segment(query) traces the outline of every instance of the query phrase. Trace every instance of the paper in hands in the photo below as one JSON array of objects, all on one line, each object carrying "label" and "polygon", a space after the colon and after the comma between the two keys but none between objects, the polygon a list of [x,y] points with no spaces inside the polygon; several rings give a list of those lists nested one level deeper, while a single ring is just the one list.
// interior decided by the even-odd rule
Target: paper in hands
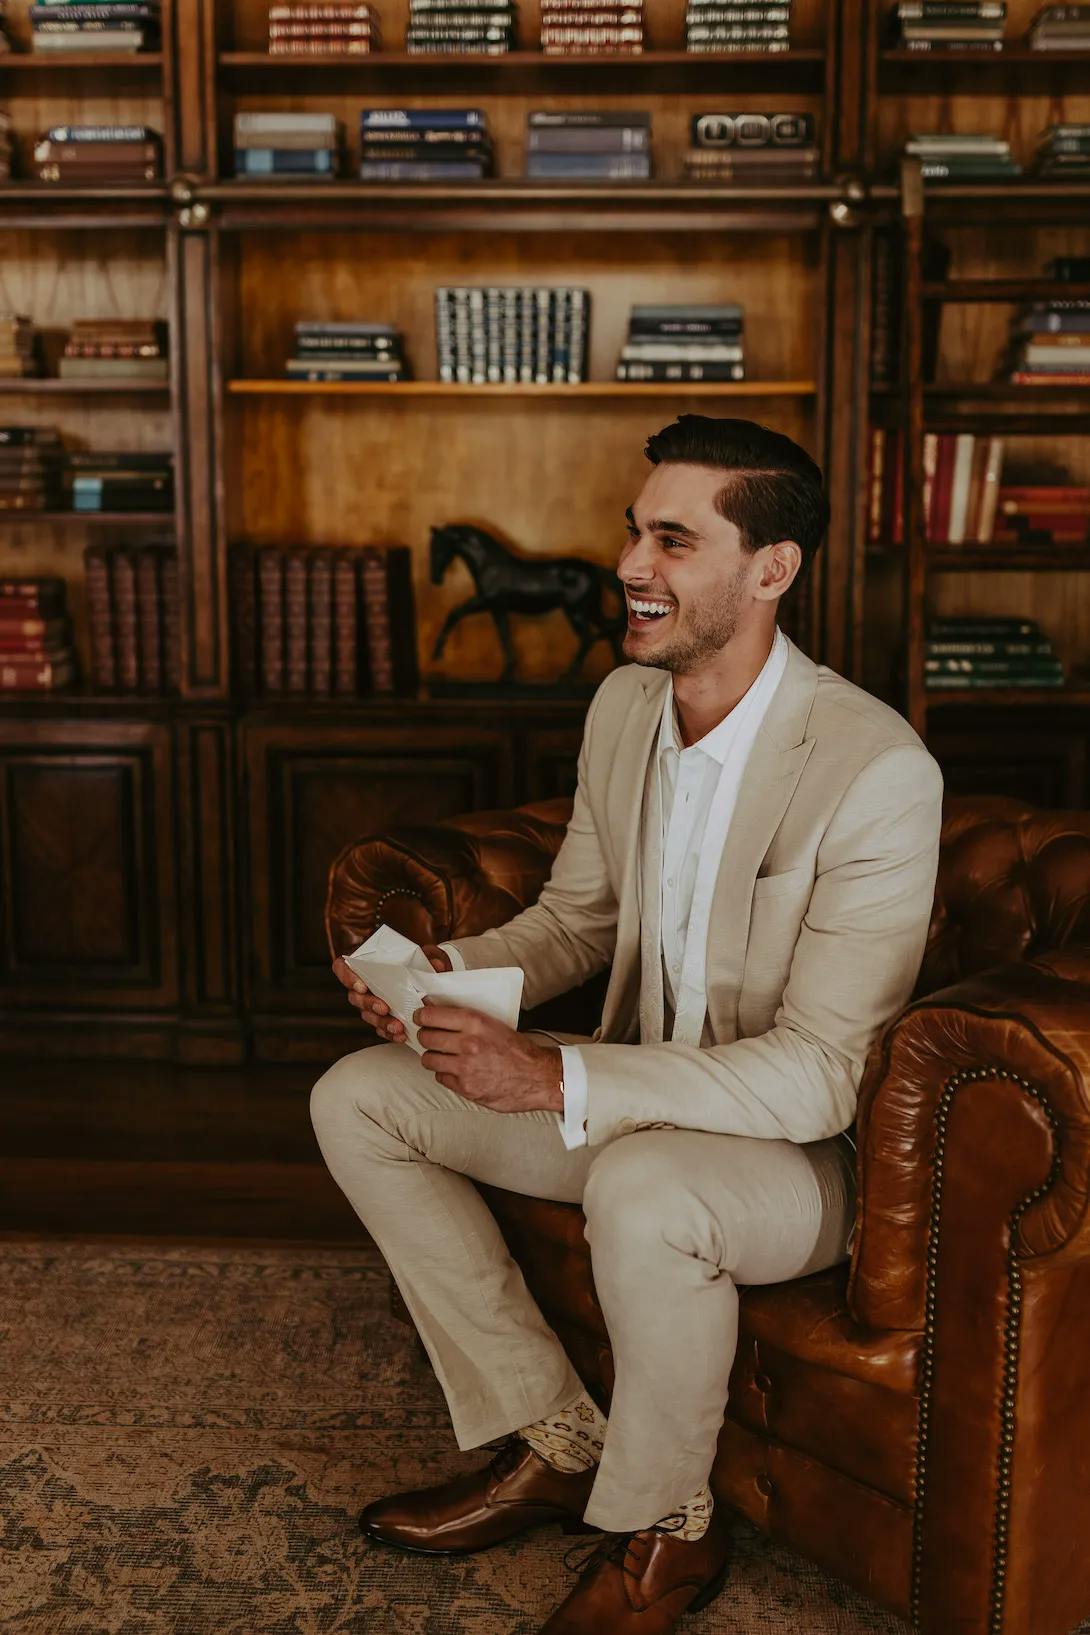
[{"label": "paper in hands", "polygon": [[387,926],[382,926],[352,953],[344,956],[345,963],[389,1009],[406,1030],[406,1042],[421,1056],[424,1052],[412,1017],[427,995],[442,1003],[480,1011],[516,1029],[518,1021],[524,978],[522,968],[512,967],[444,972],[435,972],[419,945]]}]

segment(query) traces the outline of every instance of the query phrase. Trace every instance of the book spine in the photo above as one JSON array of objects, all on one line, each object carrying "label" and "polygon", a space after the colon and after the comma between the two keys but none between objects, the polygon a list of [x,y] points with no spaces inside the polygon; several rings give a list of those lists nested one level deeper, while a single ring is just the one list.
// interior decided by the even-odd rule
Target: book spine
[{"label": "book spine", "polygon": [[235,635],[235,668],[238,686],[246,699],[253,697],[258,692],[258,671],[255,566],[253,553],[246,546],[237,546],[231,554],[231,589],[234,615],[233,624]]},{"label": "book spine", "polygon": [[271,694],[278,694],[284,690],[284,646],[283,565],[281,552],[273,547],[265,547],[258,554],[260,639],[262,691]]},{"label": "book spine", "polygon": [[359,691],[359,663],[360,657],[358,619],[357,552],[343,550],[337,552],[333,568],[333,691],[337,696],[348,697],[356,696]]},{"label": "book spine", "polygon": [[86,589],[91,641],[91,676],[94,687],[110,692],[117,686],[117,670],[113,624],[108,547],[90,547],[85,554]]},{"label": "book spine", "polygon": [[173,694],[179,692],[181,687],[181,613],[178,551],[172,548],[162,553],[160,564],[161,591],[162,669],[164,690]]},{"label": "book spine", "polygon": [[0,690],[39,691],[50,691],[67,684],[74,679],[74,667],[70,659],[54,661],[40,660],[36,657],[24,659],[5,658],[0,658]]},{"label": "book spine", "polygon": [[383,551],[369,546],[361,553],[360,570],[364,620],[364,632],[371,692],[377,695],[393,694],[395,690],[387,574]]},{"label": "book spine", "polygon": [[416,631],[412,575],[412,552],[406,546],[390,546],[385,554],[388,618],[391,641],[391,659],[394,689],[399,696],[410,696],[416,692],[418,681]]},{"label": "book spine", "polygon": [[884,428],[875,426],[870,429],[868,497],[868,525],[867,538],[870,545],[879,545],[882,541],[882,519],[885,472],[885,456],[886,434]]},{"label": "book spine", "polygon": [[139,691],[140,675],[138,629],[138,612],[135,569],[132,552],[126,548],[115,548],[111,561],[111,577],[114,607],[114,625],[116,636],[117,676],[119,689],[130,693]]},{"label": "book spine", "polygon": [[325,549],[312,549],[308,555],[308,571],[310,690],[313,695],[329,696],[332,690],[333,644],[332,572],[331,553]]},{"label": "book spine", "polygon": [[158,695],[163,689],[161,617],[161,592],[159,578],[159,551],[154,548],[137,551],[135,563],[138,623],[138,643],[141,691]]},{"label": "book spine", "polygon": [[290,694],[304,694],[307,689],[308,634],[307,627],[307,552],[289,550],[284,560],[285,689]]},{"label": "book spine", "polygon": [[571,327],[569,366],[567,379],[569,383],[581,383],[586,379],[587,356],[589,337],[589,291],[577,288],[572,291]]}]

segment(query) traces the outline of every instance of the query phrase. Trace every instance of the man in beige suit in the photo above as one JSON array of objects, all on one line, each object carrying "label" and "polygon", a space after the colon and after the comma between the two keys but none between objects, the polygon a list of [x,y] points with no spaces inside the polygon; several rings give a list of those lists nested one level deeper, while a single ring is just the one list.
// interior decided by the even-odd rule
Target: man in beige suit
[{"label": "man in beige suit", "polygon": [[[436,969],[521,965],[528,1009],[610,968],[601,1025],[589,1041],[518,1032],[472,1011],[427,1003],[417,1014],[425,1055],[408,1050],[400,1023],[337,961],[350,1000],[389,1043],[341,1060],[314,1087],[313,1121],[328,1166],[388,1260],[440,1379],[462,1449],[506,1438],[489,1467],[441,1487],[372,1502],[360,1520],[372,1541],[436,1554],[477,1549],[550,1521],[607,1531],[572,1593],[542,1626],[542,1635],[664,1635],[726,1582],[727,1533],[708,1486],[737,1338],[737,1285],[793,1279],[846,1256],[855,1202],[851,1127],[864,1060],[879,1031],[908,1001],[922,957],[937,865],[942,785],[937,766],[903,717],[801,652],[776,627],[778,600],[810,565],[829,517],[817,467],[794,442],[751,422],[685,416],[647,442],[652,471],[630,510],[618,568],[628,604],[627,658],[601,685],[587,714],[572,821],[539,901],[500,929],[424,951]],[[473,1181],[583,1205],[597,1289],[611,1339],[617,1376],[607,1425],[532,1300]]]}]

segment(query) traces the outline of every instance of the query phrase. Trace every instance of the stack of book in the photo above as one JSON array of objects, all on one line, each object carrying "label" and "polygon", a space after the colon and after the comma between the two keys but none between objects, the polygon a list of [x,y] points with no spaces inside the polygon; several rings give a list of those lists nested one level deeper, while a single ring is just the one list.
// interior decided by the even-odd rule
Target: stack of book
[{"label": "stack of book", "polygon": [[537,179],[645,179],[651,177],[651,113],[627,110],[580,110],[563,112],[531,111],[527,118],[527,177]]},{"label": "stack of book", "polygon": [[517,10],[514,0],[410,0],[405,50],[410,54],[434,54],[453,55],[472,54],[501,55],[514,48],[517,22]]},{"label": "stack of book", "polygon": [[643,0],[541,0],[541,51],[548,55],[621,55],[642,53],[645,44]]},{"label": "stack of book", "polygon": [[91,381],[115,379],[153,383],[166,382],[168,377],[167,332],[166,324],[160,320],[78,319],[72,323],[58,366],[58,377]]},{"label": "stack of book", "polygon": [[31,318],[4,312],[0,317],[0,378],[23,378],[35,376],[39,373],[39,362],[37,352],[36,335]]},{"label": "stack of book", "polygon": [[312,381],[399,381],[411,378],[411,372],[404,357],[401,332],[391,325],[366,321],[319,321],[299,320],[294,325],[294,356],[286,361],[286,374],[289,379]]},{"label": "stack of book", "polygon": [[686,15],[686,48],[689,52],[705,54],[760,52],[787,52],[790,48],[791,0],[688,0]]},{"label": "stack of book", "polygon": [[20,577],[0,577],[0,692],[27,691],[50,692],[70,685],[76,678],[76,666],[66,605],[66,588],[63,580],[55,577]]},{"label": "stack of book", "polygon": [[1047,5],[1038,12],[1027,33],[1027,42],[1030,49],[1045,51],[1090,50],[1090,4]]},{"label": "stack of book", "polygon": [[1090,488],[1071,484],[1004,486],[999,491],[996,542],[1016,548],[1085,549],[1090,543]]},{"label": "stack of book", "polygon": [[379,50],[381,46],[379,20],[374,8],[369,3],[341,3],[337,0],[305,0],[301,3],[273,4],[268,13],[268,51],[270,55],[363,55]]},{"label": "stack of book", "polygon": [[630,382],[651,381],[710,382],[739,381],[745,378],[743,343],[743,309],[738,304],[717,305],[642,305],[631,308],[626,340],[616,369],[616,379]]},{"label": "stack of book", "polygon": [[1015,317],[1011,340],[1010,381],[1020,385],[1055,385],[1090,386],[1090,299],[1072,297],[1028,305]]},{"label": "stack of book", "polygon": [[49,128],[33,146],[33,174],[41,181],[118,184],[151,181],[162,176],[163,162],[162,136],[148,126],[104,125],[61,125]]},{"label": "stack of book", "polygon": [[0,181],[8,180],[12,176],[15,153],[13,129],[10,115],[5,111],[0,110]]},{"label": "stack of book", "polygon": [[64,450],[58,434],[52,429],[32,426],[0,425],[0,512],[23,511],[50,511],[62,508],[62,475]]},{"label": "stack of book", "polygon": [[477,385],[502,383],[577,384],[585,379],[590,311],[590,291],[574,287],[443,287],[436,289],[437,373],[441,382]]},{"label": "stack of book", "polygon": [[311,546],[299,549],[238,547],[232,554],[231,571],[235,621],[235,655],[239,686],[246,694],[327,696],[412,695],[417,688],[417,653],[410,550],[401,546],[336,549]]},{"label": "stack of book", "polygon": [[906,144],[905,152],[920,158],[922,180],[975,183],[1008,178],[1021,174],[1021,166],[1011,157],[1009,141],[985,134],[914,133]]},{"label": "stack of book", "polygon": [[233,133],[235,176],[248,179],[294,177],[330,178],[337,174],[342,143],[342,126],[333,114],[295,111],[236,112]]},{"label": "stack of book", "polygon": [[1043,134],[1036,154],[1034,168],[1039,177],[1056,176],[1082,178],[1090,174],[1090,123],[1064,123],[1050,125]]},{"label": "stack of book", "polygon": [[[990,544],[995,534],[998,496],[1005,450],[1003,438],[965,433],[927,433],[923,443],[924,486],[921,501],[925,537],[929,543],[950,546]],[[868,543],[874,546],[903,543],[903,442],[898,432],[876,426],[871,430],[868,467]]]},{"label": "stack of book", "polygon": [[1065,685],[1061,663],[1054,653],[1050,639],[1043,635],[1036,621],[1007,617],[962,617],[934,618],[930,621],[924,659],[925,685],[932,688],[969,690],[983,688],[1057,688]]},{"label": "stack of book", "polygon": [[91,645],[91,678],[96,689],[113,692],[155,694],[175,692],[179,684],[180,646],[178,560],[175,548],[154,542],[143,546],[93,546],[84,553]]},{"label": "stack of book", "polygon": [[160,0],[81,0],[73,5],[60,0],[44,0],[30,6],[33,48],[37,52],[137,52],[145,49],[158,50],[160,43]]},{"label": "stack of book", "polygon": [[493,147],[483,111],[473,108],[420,109],[400,108],[365,108],[360,112],[360,177],[365,180],[397,182],[415,181],[474,180],[494,174]]},{"label": "stack of book", "polygon": [[120,452],[69,452],[65,458],[65,479],[70,492],[72,509],[76,512],[172,512],[174,503],[172,453]]},{"label": "stack of book", "polygon": [[893,28],[892,44],[914,51],[962,50],[992,52],[1002,50],[1007,8],[1004,0],[899,0],[892,13]]},{"label": "stack of book", "polygon": [[714,113],[694,114],[691,120],[690,147],[683,159],[685,175],[694,180],[762,185],[772,182],[806,181],[818,175],[819,153],[814,141],[813,118],[809,113]]}]

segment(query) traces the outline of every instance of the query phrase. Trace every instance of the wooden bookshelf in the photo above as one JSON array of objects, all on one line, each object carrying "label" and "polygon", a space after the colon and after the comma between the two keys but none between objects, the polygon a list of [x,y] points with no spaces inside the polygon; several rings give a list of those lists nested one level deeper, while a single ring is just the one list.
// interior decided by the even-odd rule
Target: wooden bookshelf
[{"label": "wooden bookshelf", "polygon": [[[7,419],[57,427],[73,448],[174,450],[176,513],[16,513],[0,535],[0,570],[62,574],[85,667],[90,646],[81,554],[88,541],[177,536],[182,577],[181,690],[175,699],[112,695],[81,685],[52,697],[0,699],[0,805],[0,891],[19,848],[18,926],[0,933],[0,1049],[140,1054],[216,1062],[246,1055],[323,1059],[344,1045],[320,927],[325,873],[332,854],[363,830],[568,792],[588,691],[611,663],[604,643],[591,653],[580,688],[557,688],[573,639],[558,620],[515,621],[523,688],[491,696],[441,697],[453,683],[482,690],[500,669],[494,631],[483,618],[460,624],[441,667],[430,663],[435,633],[466,585],[430,583],[430,527],[473,519],[524,552],[615,559],[623,510],[642,481],[646,435],[685,409],[766,419],[813,450],[827,471],[835,525],[784,624],[810,654],[904,708],[912,705],[887,662],[930,597],[941,610],[1051,608],[1059,647],[1072,669],[1090,635],[1090,553],[951,548],[868,551],[864,483],[871,412],[921,440],[924,427],[995,428],[1042,451],[1087,418],[1087,393],[1069,388],[1022,392],[995,380],[995,339],[1010,304],[1058,293],[1026,246],[1087,250],[1088,181],[928,189],[918,230],[950,233],[958,246],[949,282],[912,285],[910,357],[927,307],[943,312],[942,374],[872,392],[867,380],[876,235],[895,234],[906,269],[915,251],[897,163],[909,130],[1002,128],[1020,151],[1050,118],[1090,118],[1080,59],[1026,60],[1014,40],[1034,7],[1011,0],[1012,49],[994,61],[908,60],[883,48],[884,10],[868,0],[795,0],[790,53],[698,56],[683,51],[685,0],[648,0],[648,49],[638,58],[545,57],[538,49],[539,0],[520,4],[519,49],[505,57],[420,57],[404,51],[405,4],[383,8],[384,53],[352,59],[268,55],[265,0],[173,0],[164,7],[162,52],[117,57],[0,57],[0,106],[11,111],[21,151],[49,124],[122,120],[163,131],[165,177],[137,188],[0,182],[6,300],[49,328],[101,313],[170,319],[170,382],[0,381]],[[413,550],[421,688],[405,699],[250,697],[237,679],[233,566],[245,547],[361,544],[406,542]],[[949,789],[994,783],[1052,804],[1086,799],[1085,682],[1055,695],[933,689],[913,716],[942,758]],[[433,297],[438,284],[576,284],[591,291],[589,378],[580,384],[451,386],[437,382]],[[373,185],[355,177],[359,107],[456,104],[481,107],[494,140],[498,176],[480,184]],[[737,300],[747,313],[745,382],[626,384],[612,377],[634,302]],[[798,186],[707,185],[683,177],[692,114],[711,110],[811,112],[823,160],[818,177]],[[654,179],[630,183],[540,183],[524,178],[526,113],[540,107],[647,109],[653,120]],[[231,156],[234,114],[280,106],[334,113],[347,133],[345,173],[328,182],[236,180]],[[296,319],[379,318],[402,329],[415,378],[404,383],[302,382],[283,378]],[[57,855],[74,858],[63,889],[86,908],[65,954],[32,941],[54,912]],[[27,43],[27,0],[11,0],[12,30]]]}]

